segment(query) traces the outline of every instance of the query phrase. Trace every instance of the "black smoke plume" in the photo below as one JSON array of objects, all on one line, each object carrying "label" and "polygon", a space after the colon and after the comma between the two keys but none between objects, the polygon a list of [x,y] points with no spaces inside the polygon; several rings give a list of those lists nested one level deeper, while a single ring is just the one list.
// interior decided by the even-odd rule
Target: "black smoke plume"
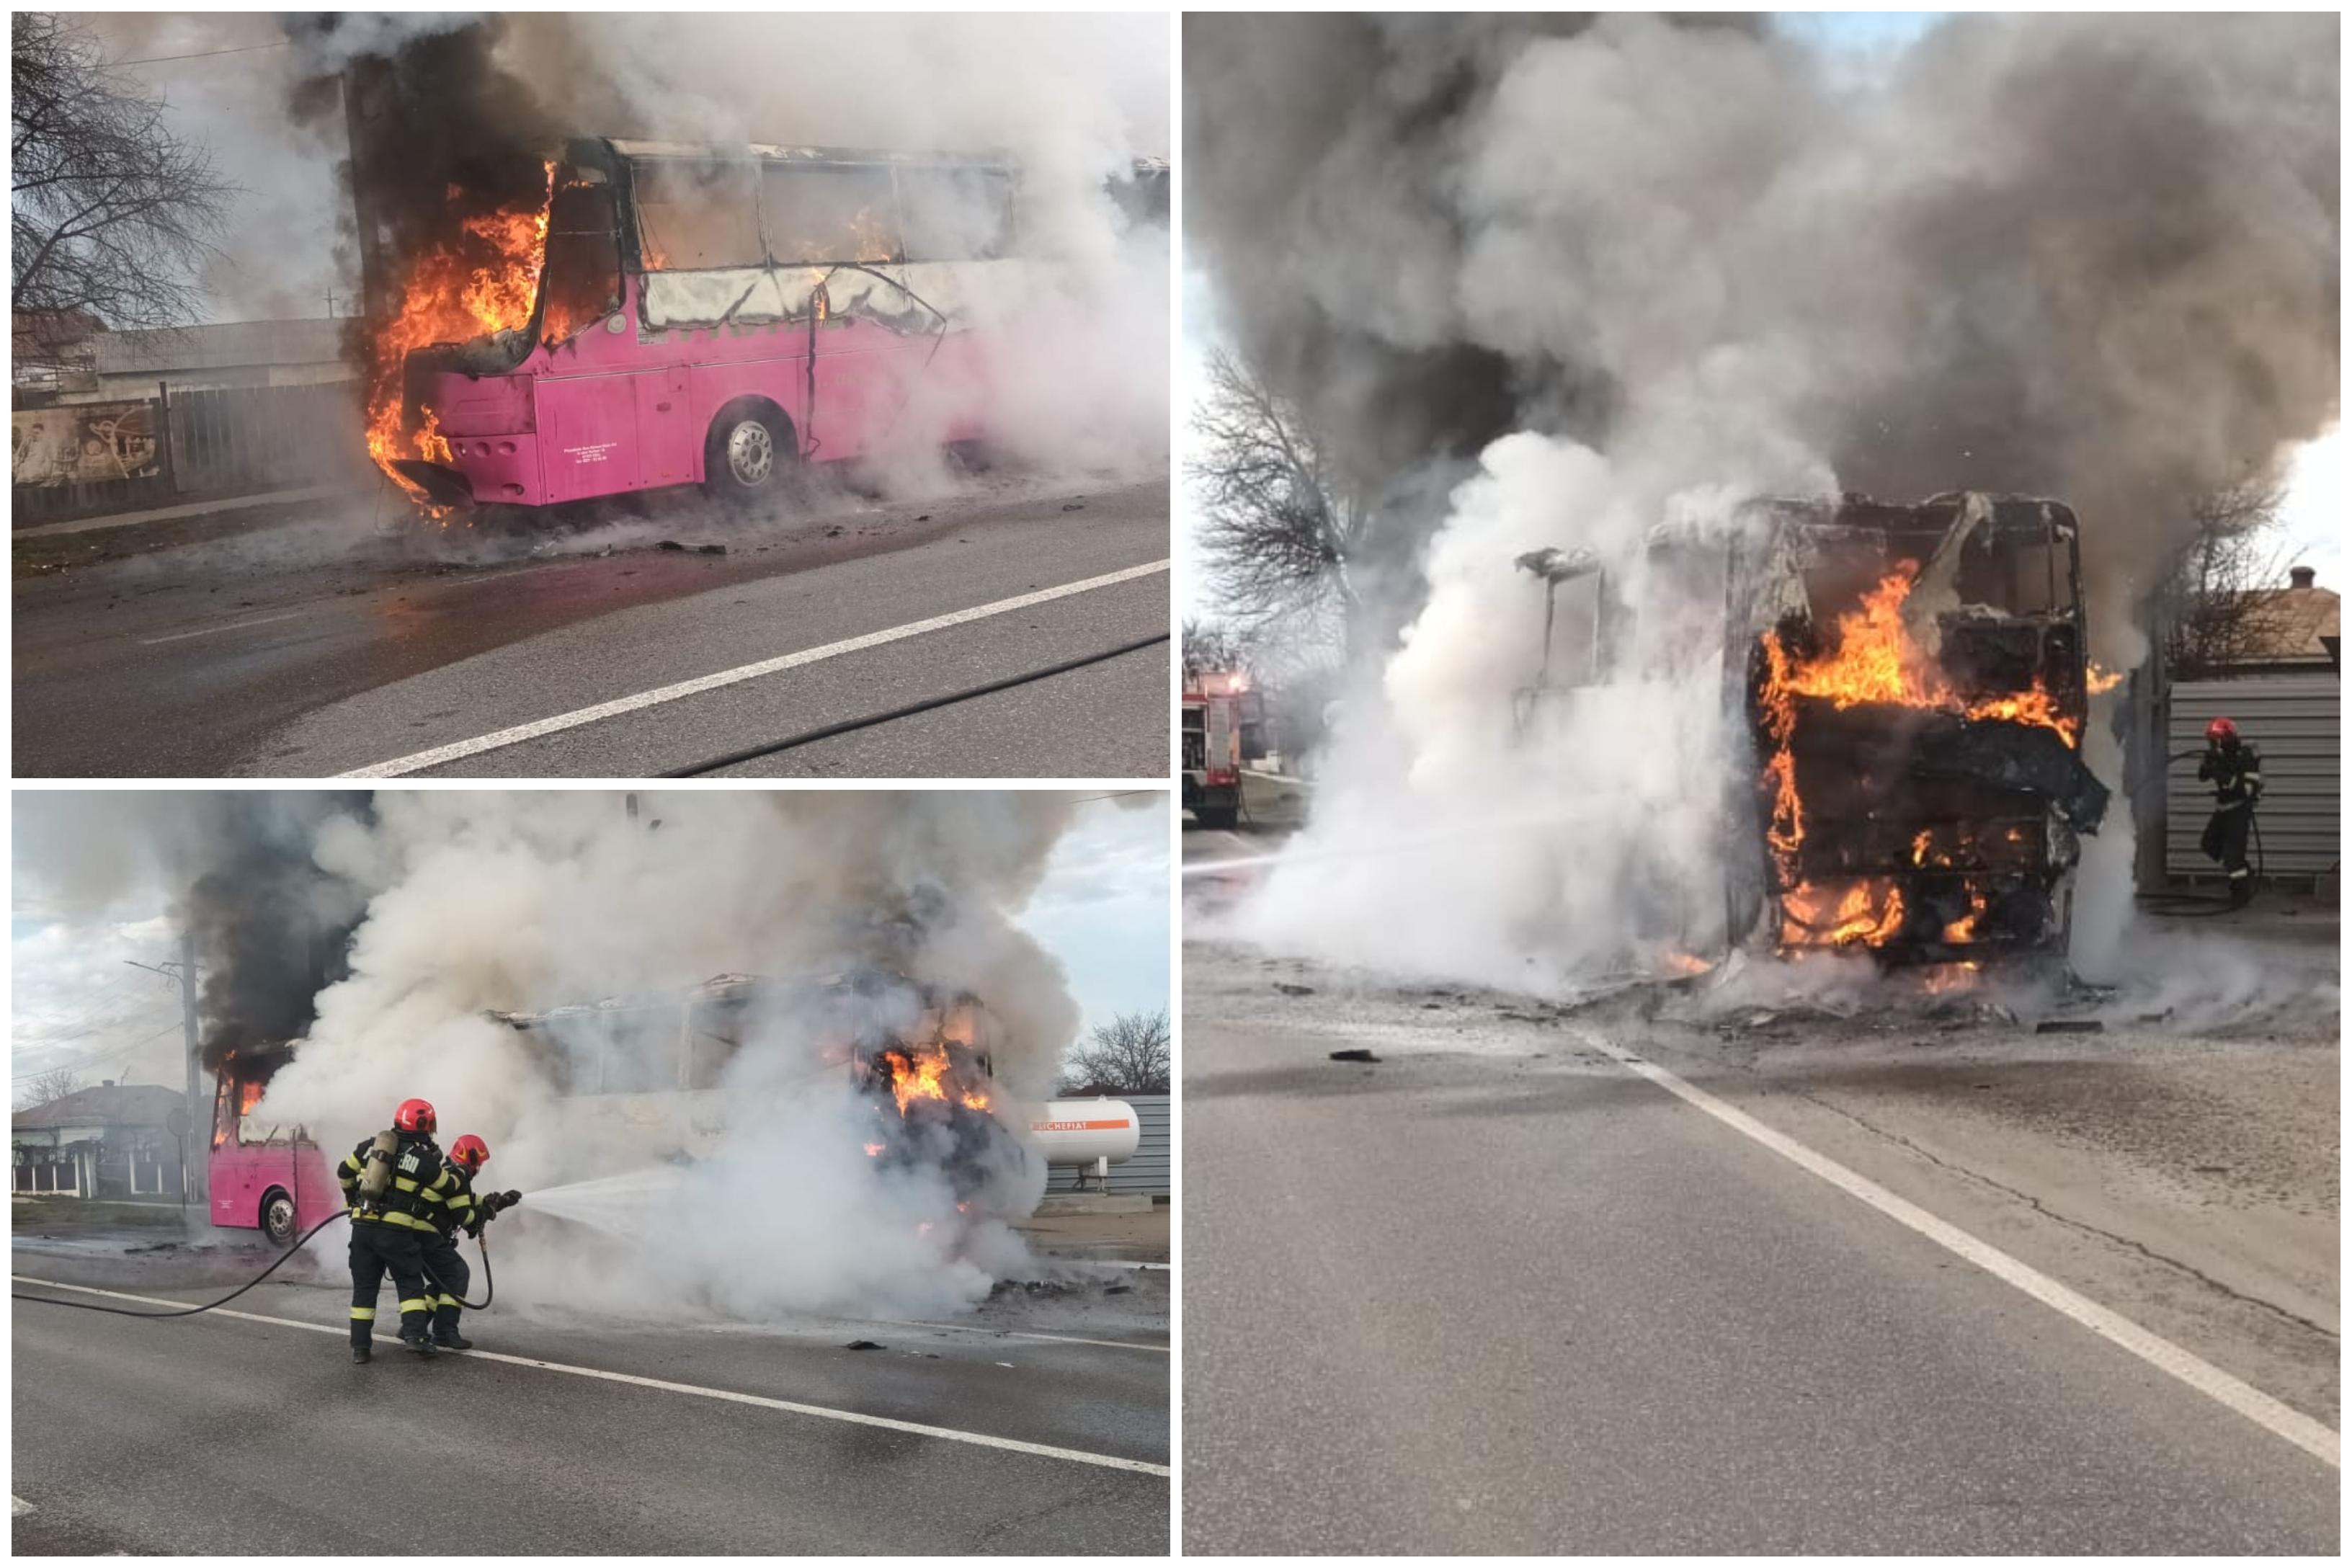
[{"label": "black smoke plume", "polygon": [[231,1056],[275,1068],[269,1048],[302,1035],[314,1018],[313,1000],[326,985],[346,975],[348,946],[362,912],[361,900],[348,883],[321,870],[312,858],[312,832],[332,816],[372,821],[371,795],[362,792],[269,795],[237,793],[218,795],[215,830],[197,845],[201,867],[188,889],[180,914],[194,940],[198,969],[202,1060],[214,1070]]},{"label": "black smoke plume", "polygon": [[[368,320],[381,319],[397,310],[400,288],[416,259],[428,252],[468,244],[466,219],[537,206],[546,199],[546,163],[566,133],[527,84],[495,61],[509,23],[496,15],[450,26],[444,17],[322,14],[288,17],[284,24],[310,70],[294,91],[295,119],[324,132],[341,116],[352,153],[342,174],[352,199],[350,235],[362,274]],[[475,237],[484,266],[499,259],[488,245]],[[363,340],[353,350],[365,363]]]}]

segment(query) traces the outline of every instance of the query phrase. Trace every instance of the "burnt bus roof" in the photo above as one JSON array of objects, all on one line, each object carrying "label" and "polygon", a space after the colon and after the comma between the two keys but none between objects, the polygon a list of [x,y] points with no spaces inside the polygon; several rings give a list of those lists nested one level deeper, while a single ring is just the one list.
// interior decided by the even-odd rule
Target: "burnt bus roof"
[{"label": "burnt bus roof", "polygon": [[[1791,525],[1809,530],[1860,533],[1943,532],[1958,521],[1972,492],[1949,490],[1912,504],[1884,502],[1858,493],[1848,493],[1835,501],[1769,497],[1749,504]],[[2073,536],[2080,526],[2070,506],[2053,499],[2016,494],[1981,494],[1995,534],[2021,537]]]},{"label": "burnt bus roof", "polygon": [[[833,166],[946,166],[1011,170],[1015,161],[1004,153],[934,153],[754,143],[696,143],[602,137],[583,137],[567,143],[566,153],[576,162],[608,163],[611,159],[643,160],[651,159],[804,164]],[[593,155],[583,160],[583,151]]]}]

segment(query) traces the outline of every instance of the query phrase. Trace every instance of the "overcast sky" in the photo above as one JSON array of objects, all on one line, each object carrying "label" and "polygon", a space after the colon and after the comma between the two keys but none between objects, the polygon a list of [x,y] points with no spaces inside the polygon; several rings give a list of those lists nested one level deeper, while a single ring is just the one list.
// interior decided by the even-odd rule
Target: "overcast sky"
[{"label": "overcast sky", "polygon": [[[90,1085],[105,1079],[179,1086],[183,1083],[181,1005],[176,985],[130,963],[155,963],[176,958],[176,940],[160,897],[93,921],[54,919],[41,905],[38,889],[12,878],[12,1105],[32,1077],[59,1066],[78,1070]],[[1171,1005],[1169,823],[1165,796],[1144,805],[1108,801],[1087,804],[1058,846],[1040,890],[1020,920],[1063,963],[1088,1028],[1120,1013],[1157,1011]]]}]

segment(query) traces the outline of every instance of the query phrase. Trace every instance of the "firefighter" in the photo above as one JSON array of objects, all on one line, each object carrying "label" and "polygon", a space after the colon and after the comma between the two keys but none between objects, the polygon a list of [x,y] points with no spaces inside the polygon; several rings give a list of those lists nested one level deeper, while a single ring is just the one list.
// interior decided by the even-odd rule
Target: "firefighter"
[{"label": "firefighter", "polygon": [[436,1295],[431,1333],[434,1343],[442,1349],[469,1350],[473,1342],[460,1334],[457,1327],[471,1273],[457,1247],[455,1235],[459,1228],[478,1239],[489,1218],[521,1199],[519,1192],[475,1194],[473,1181],[490,1153],[486,1142],[469,1133],[456,1140],[446,1155],[457,1185],[435,1215],[436,1235],[425,1243],[425,1265]]},{"label": "firefighter", "polygon": [[2217,803],[2201,837],[2202,853],[2223,867],[2229,882],[2230,903],[2242,908],[2253,897],[2253,878],[2246,858],[2252,815],[2263,788],[2258,748],[2242,741],[2232,720],[2218,716],[2207,726],[2208,745],[2197,776],[2214,784]]},{"label": "firefighter", "polygon": [[350,1258],[353,1284],[350,1337],[355,1363],[370,1361],[372,1331],[382,1279],[390,1272],[398,1292],[402,1342],[415,1353],[430,1356],[435,1349],[430,1335],[432,1300],[424,1270],[425,1246],[438,1234],[434,1218],[457,1187],[457,1179],[433,1139],[437,1119],[430,1102],[412,1098],[398,1106],[392,1128],[361,1142],[338,1172],[351,1215]]}]

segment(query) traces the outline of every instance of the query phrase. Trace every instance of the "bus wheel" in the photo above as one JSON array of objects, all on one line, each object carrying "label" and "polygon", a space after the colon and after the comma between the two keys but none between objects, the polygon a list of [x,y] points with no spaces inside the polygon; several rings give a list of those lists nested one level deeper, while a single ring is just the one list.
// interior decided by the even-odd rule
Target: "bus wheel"
[{"label": "bus wheel", "polygon": [[705,459],[705,489],[717,498],[740,500],[763,496],[782,489],[783,474],[797,460],[787,419],[772,405],[758,399],[747,399],[727,405],[713,421],[707,441]]},{"label": "bus wheel", "polygon": [[272,1242],[282,1247],[289,1244],[296,1235],[296,1206],[292,1197],[281,1189],[272,1188],[264,1194],[258,1215],[259,1226]]}]

